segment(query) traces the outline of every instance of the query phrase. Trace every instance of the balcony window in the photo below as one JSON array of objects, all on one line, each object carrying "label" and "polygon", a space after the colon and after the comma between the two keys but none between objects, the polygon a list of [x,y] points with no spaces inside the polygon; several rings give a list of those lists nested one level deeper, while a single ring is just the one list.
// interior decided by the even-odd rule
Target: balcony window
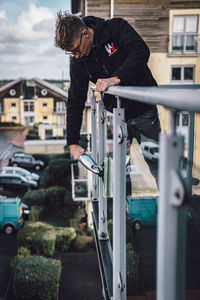
[{"label": "balcony window", "polygon": [[24,102],[24,112],[33,111],[34,111],[34,102],[30,102],[26,101],[28,102]]},{"label": "balcony window", "polygon": [[66,112],[66,108],[65,103],[64,101],[60,102],[62,101],[58,102],[56,102],[56,107],[54,107],[54,111],[58,113],[65,113]]},{"label": "balcony window", "polygon": [[172,51],[191,52],[197,52],[197,34],[198,16],[196,15],[189,15],[185,16],[174,16],[173,23],[172,47]]},{"label": "balcony window", "polygon": [[194,81],[194,66],[172,66],[172,75],[171,80],[172,82],[185,83],[193,83]]}]

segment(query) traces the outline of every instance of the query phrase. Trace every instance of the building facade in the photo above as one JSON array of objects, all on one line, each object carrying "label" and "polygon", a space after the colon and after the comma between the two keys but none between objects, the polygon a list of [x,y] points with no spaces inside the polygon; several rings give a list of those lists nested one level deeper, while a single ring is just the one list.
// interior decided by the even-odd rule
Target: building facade
[{"label": "building facade", "polygon": [[68,96],[67,92],[43,80],[36,78],[29,80],[22,78],[20,78],[1,87],[0,88],[0,122],[9,122],[20,123],[21,125],[30,127],[36,124],[41,124],[39,128],[39,134],[42,139],[49,139],[55,136],[66,136],[66,125],[65,127],[66,119],[66,103]]}]

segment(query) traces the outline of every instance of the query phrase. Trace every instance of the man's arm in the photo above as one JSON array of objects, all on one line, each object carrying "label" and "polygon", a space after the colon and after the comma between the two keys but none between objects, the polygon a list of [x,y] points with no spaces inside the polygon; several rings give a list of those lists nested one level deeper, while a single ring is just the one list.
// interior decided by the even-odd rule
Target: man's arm
[{"label": "man's arm", "polygon": [[80,136],[80,130],[82,122],[82,117],[83,111],[85,107],[85,102],[87,98],[88,84],[89,82],[87,74],[83,68],[82,64],[78,63],[72,61],[71,66],[70,72],[71,82],[68,96],[67,109],[67,144],[69,145],[71,153],[74,159],[78,160],[80,155],[85,151],[82,147],[78,145],[79,140]]}]

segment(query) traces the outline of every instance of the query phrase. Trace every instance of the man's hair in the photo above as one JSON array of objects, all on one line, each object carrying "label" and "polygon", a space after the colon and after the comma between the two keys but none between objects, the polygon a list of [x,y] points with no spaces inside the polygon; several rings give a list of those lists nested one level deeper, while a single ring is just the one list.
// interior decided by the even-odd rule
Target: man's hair
[{"label": "man's hair", "polygon": [[79,17],[75,15],[70,14],[69,12],[65,12],[59,11],[57,14],[56,24],[55,37],[55,46],[60,48],[63,50],[67,50],[71,48],[75,39],[79,36],[81,32],[86,26],[82,19]]}]

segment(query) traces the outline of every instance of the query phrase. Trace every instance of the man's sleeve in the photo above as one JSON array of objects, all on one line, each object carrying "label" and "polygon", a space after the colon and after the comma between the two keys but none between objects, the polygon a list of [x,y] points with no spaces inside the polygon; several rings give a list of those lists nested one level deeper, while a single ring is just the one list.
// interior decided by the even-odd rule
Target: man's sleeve
[{"label": "man's sleeve", "polygon": [[[120,48],[127,54],[126,58],[119,68],[114,72],[113,76],[116,76],[120,78],[122,85],[128,85],[131,78],[136,77],[143,69],[146,65],[148,61],[150,53],[149,49],[144,41],[140,36],[128,22],[123,19],[119,18],[118,27],[118,43]],[[115,31],[116,33],[116,28]]]},{"label": "man's sleeve", "polygon": [[68,95],[67,110],[67,144],[69,145],[74,144],[78,144],[78,142],[80,135],[80,127],[81,129],[83,111],[85,106],[85,102],[87,98],[88,84],[89,82],[87,74],[86,74],[84,66],[80,63],[76,63],[72,62],[71,64],[70,73],[71,81]]}]

